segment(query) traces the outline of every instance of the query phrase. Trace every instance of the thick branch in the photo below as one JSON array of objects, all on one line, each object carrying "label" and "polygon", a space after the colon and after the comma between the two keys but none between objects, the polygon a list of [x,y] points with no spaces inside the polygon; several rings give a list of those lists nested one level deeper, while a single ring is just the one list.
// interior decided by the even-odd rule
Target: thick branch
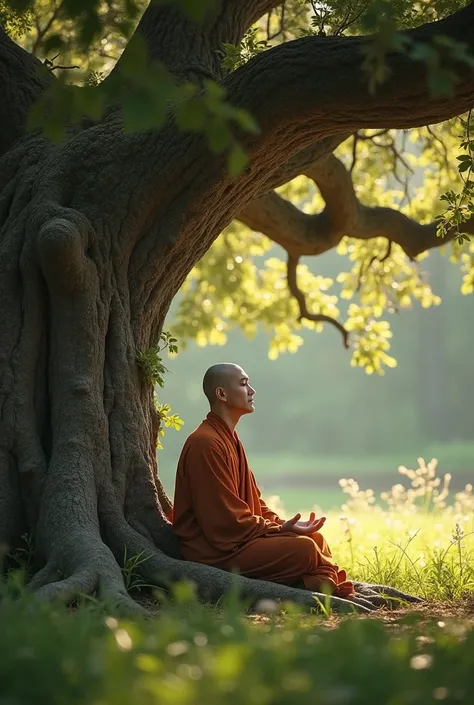
[{"label": "thick branch", "polygon": [[317,323],[329,323],[334,326],[339,330],[343,337],[344,347],[349,348],[348,338],[349,340],[349,334],[342,324],[335,319],[327,315],[312,313],[308,311],[304,293],[299,289],[297,281],[297,271],[298,259],[289,254],[287,265],[287,279],[290,292],[299,304],[299,320],[304,318]]},{"label": "thick branch", "polygon": [[317,141],[293,155],[290,159],[282,164],[275,170],[270,172],[266,181],[261,190],[263,194],[288,182],[297,176],[305,173],[317,163],[321,162],[332,154],[331,153],[351,135],[347,133],[339,133]]},{"label": "thick branch", "polygon": [[273,9],[283,4],[283,0],[243,0],[229,0],[235,4],[240,2],[248,7],[248,16],[252,18],[251,23],[252,24],[265,14],[269,12]]},{"label": "thick branch", "polygon": [[181,11],[169,5],[150,2],[137,27],[136,34],[145,40],[148,46],[149,58],[163,63],[176,78],[180,79],[192,79],[199,82],[206,78],[220,79],[223,75],[222,59],[224,43],[239,44],[248,28],[261,16],[270,9],[281,3],[274,0],[217,0],[206,16],[202,24],[198,24],[190,19]]},{"label": "thick branch", "polygon": [[[451,97],[431,95],[426,75],[426,67],[422,62],[412,60],[406,54],[392,53],[386,57],[390,76],[372,95],[368,88],[368,79],[363,69],[364,51],[374,39],[363,37],[307,37],[280,45],[259,55],[227,78],[225,84],[234,103],[250,111],[257,119],[262,129],[262,135],[251,144],[255,164],[269,159],[264,153],[268,150],[285,152],[288,157],[317,140],[338,132],[352,133],[361,128],[407,128],[435,123],[462,113],[474,105],[474,71],[465,65],[451,63],[459,78]],[[450,17],[405,33],[412,41],[430,44],[436,36],[445,35],[458,42],[464,42],[472,52],[474,44],[474,3]]]},{"label": "thick branch", "polygon": [[12,144],[22,136],[30,107],[53,80],[51,75],[38,59],[22,49],[13,41],[9,38],[4,29],[0,25],[0,156],[6,152]]},{"label": "thick branch", "polygon": [[[378,237],[384,237],[400,246],[411,259],[426,250],[441,246],[449,239],[454,239],[455,232],[443,239],[437,236],[437,223],[419,224],[399,211],[385,207],[370,207],[360,204],[357,199],[349,173],[341,162],[333,156],[306,169],[305,174],[314,180],[327,204],[321,214],[307,215],[273,191],[248,205],[238,216],[238,220],[255,230],[261,232],[283,247],[294,257],[309,255],[318,255],[335,247],[344,236],[366,240]],[[465,232],[474,234],[474,217],[462,227]]]}]

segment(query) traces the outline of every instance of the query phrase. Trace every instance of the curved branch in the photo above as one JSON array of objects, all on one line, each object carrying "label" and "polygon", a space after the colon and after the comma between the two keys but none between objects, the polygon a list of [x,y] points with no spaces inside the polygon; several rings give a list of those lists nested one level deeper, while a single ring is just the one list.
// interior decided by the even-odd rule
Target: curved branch
[{"label": "curved branch", "polygon": [[297,301],[299,306],[299,320],[304,318],[311,321],[319,323],[329,323],[337,328],[343,336],[343,342],[346,349],[349,347],[349,333],[342,324],[332,317],[322,314],[316,314],[308,311],[304,294],[299,288],[297,282],[297,267],[299,259],[288,254],[287,269],[287,279],[290,292]]},{"label": "curved branch", "polygon": [[261,232],[283,247],[292,255],[296,257],[321,254],[337,245],[344,235],[349,233],[357,224],[359,216],[359,204],[353,186],[350,174],[339,159],[331,155],[312,164],[304,164],[299,173],[314,179],[327,205],[321,213],[309,216],[273,191],[247,205],[236,218],[253,229]]},{"label": "curved branch", "polygon": [[235,4],[241,2],[242,5],[247,5],[249,10],[249,17],[252,17],[251,24],[252,24],[265,14],[269,12],[273,9],[283,4],[283,0],[245,0],[243,3],[242,0],[233,0]]},{"label": "curved branch", "polygon": [[[344,236],[365,240],[380,237],[386,238],[389,242],[398,244],[411,259],[427,250],[441,246],[457,236],[455,230],[445,238],[438,237],[436,221],[426,224],[420,224],[399,211],[388,207],[371,207],[360,204],[356,196],[349,172],[336,157],[332,156],[305,169],[304,173],[313,179],[327,204],[321,213],[313,215],[305,214],[288,201],[273,191],[247,205],[236,218],[254,230],[261,232],[288,251],[294,257],[318,255],[335,247]],[[462,225],[465,233],[474,234],[474,217]]]},{"label": "curved branch", "polygon": [[351,136],[349,133],[337,133],[325,138],[317,141],[305,148],[299,151],[273,171],[270,171],[267,179],[260,190],[263,194],[288,182],[299,175],[303,174],[317,163],[321,162],[331,156],[334,150],[347,139]]}]

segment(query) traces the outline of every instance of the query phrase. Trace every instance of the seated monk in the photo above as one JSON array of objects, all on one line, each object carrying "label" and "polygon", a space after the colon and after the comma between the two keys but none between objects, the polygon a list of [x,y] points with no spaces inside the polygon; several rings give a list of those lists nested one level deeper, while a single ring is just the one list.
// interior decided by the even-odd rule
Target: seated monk
[{"label": "seated monk", "polygon": [[266,506],[248,464],[243,446],[235,430],[236,425],[242,416],[253,412],[255,391],[250,385],[248,376],[239,365],[227,363],[215,365],[206,371],[203,382],[204,392],[210,404],[210,411],[206,418],[188,438],[183,448],[178,465],[174,497],[173,528],[180,540],[183,557],[187,560],[210,565],[229,571],[236,571],[246,576],[289,585],[303,584],[308,590],[333,594],[339,597],[350,598],[355,592],[352,583],[346,579],[346,572],[334,564],[329,547],[319,530],[324,524],[326,518],[316,519],[312,512],[308,521],[302,521],[300,513],[285,522]]}]

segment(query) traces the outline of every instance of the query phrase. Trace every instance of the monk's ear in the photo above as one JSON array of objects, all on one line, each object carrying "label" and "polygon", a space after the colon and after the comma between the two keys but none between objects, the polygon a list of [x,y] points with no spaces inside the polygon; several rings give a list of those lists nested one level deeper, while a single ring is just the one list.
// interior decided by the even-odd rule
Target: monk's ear
[{"label": "monk's ear", "polygon": [[219,401],[225,401],[226,399],[226,394],[224,388],[220,387],[217,387],[215,391],[216,396]]}]

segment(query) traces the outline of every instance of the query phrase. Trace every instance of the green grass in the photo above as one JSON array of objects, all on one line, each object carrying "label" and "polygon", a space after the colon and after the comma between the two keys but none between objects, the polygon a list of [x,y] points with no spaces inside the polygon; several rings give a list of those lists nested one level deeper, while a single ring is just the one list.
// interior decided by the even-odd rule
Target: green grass
[{"label": "green grass", "polygon": [[[226,596],[218,607],[204,606],[195,600],[192,586],[183,583],[176,586],[172,600],[160,598],[160,612],[151,620],[119,620],[107,606],[86,600],[74,610],[39,603],[23,591],[16,572],[0,590],[0,705],[130,705],[298,705],[305,703],[320,705],[423,705],[439,701],[451,705],[474,702],[474,618],[469,621],[446,617],[442,605],[449,612],[474,595],[474,497],[470,489],[451,497],[443,494],[431,467],[421,466],[412,472],[409,492],[395,490],[390,496],[395,502],[388,511],[371,502],[371,495],[354,487],[346,498],[349,506],[329,513],[324,530],[335,560],[354,579],[387,584],[435,601],[430,622],[420,612],[386,620],[351,616],[329,622],[317,614],[303,615],[292,605],[251,619],[234,595]],[[144,587],[136,581],[140,556],[128,558],[124,576],[129,587]],[[307,510],[321,497],[293,495],[290,489],[287,498],[301,503],[300,509]],[[272,504],[283,517],[289,512],[275,496]],[[28,554],[27,547],[19,562]]]},{"label": "green grass", "polygon": [[35,603],[26,597],[16,601],[6,597],[0,604],[0,702],[15,705],[220,705],[297,705],[301,703],[368,705],[444,702],[449,703],[474,703],[474,630],[456,622],[422,623],[410,616],[395,633],[387,631],[381,621],[346,618],[337,628],[328,631],[316,616],[303,618],[297,611],[288,609],[282,620],[270,617],[256,623],[244,617],[238,605],[231,600],[218,610],[195,603],[188,595],[173,604],[167,602],[156,619],[147,621],[118,621],[103,608],[83,607],[75,612]]},{"label": "green grass", "polygon": [[[348,484],[339,508],[328,511],[323,507],[327,520],[323,530],[336,561],[356,580],[393,585],[405,591],[417,594],[429,599],[454,600],[474,591],[474,491],[471,483],[462,490],[453,492],[442,478],[437,476],[435,464],[422,462],[418,467],[405,472],[406,487],[396,484],[382,497],[371,490],[360,489],[356,483]],[[323,496],[286,488],[280,496],[270,493],[264,493],[265,502],[284,519],[300,510],[305,517],[319,502],[322,506]],[[326,497],[327,506],[337,498]]]},{"label": "green grass", "polygon": [[[335,455],[302,455],[298,453],[248,453],[250,465],[261,485],[268,485],[268,492],[275,493],[277,487],[280,494],[280,487],[287,487],[292,478],[306,479],[316,487],[313,491],[317,491],[319,481],[324,478],[325,482],[333,478],[335,487],[340,477],[355,478],[363,482],[365,478],[380,478],[380,482],[384,483],[386,478],[396,475],[399,465],[405,465],[410,468],[419,456],[428,461],[436,457],[443,472],[456,472],[457,476],[466,478],[466,482],[474,477],[474,443],[445,443],[433,444],[403,453],[387,453],[383,455],[365,455],[358,453]],[[173,495],[176,469],[166,466],[160,468],[161,478],[167,491]]]},{"label": "green grass", "polygon": [[433,458],[438,458],[440,468],[446,471],[457,471],[474,475],[474,443],[454,443],[450,444],[434,444],[421,448],[416,452],[364,456],[360,454],[302,456],[296,453],[281,454],[249,454],[249,461],[258,479],[263,482],[267,478],[274,480],[279,476],[307,476],[317,482],[318,476],[334,476],[336,481],[341,477],[359,477],[379,475],[384,476],[395,474],[400,465],[411,466],[416,458],[422,456],[427,462]]}]

